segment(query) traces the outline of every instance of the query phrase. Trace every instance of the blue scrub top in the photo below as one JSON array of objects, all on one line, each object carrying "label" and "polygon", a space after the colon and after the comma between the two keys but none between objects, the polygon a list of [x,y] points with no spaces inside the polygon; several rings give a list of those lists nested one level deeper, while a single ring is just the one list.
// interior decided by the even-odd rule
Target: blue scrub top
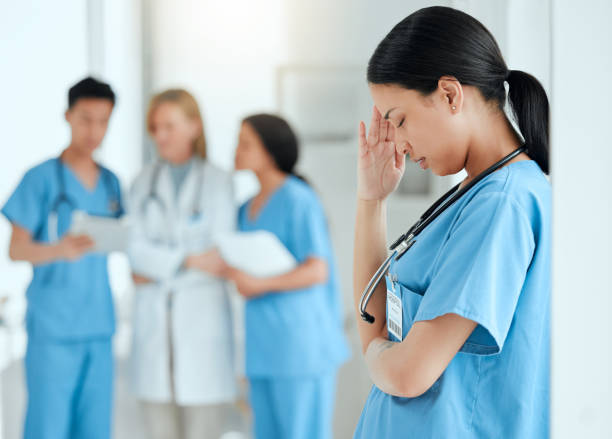
[{"label": "blue scrub top", "polygon": [[[113,305],[107,270],[107,258],[105,254],[88,253],[74,262],[61,261],[33,266],[33,277],[26,293],[28,302],[26,325],[29,337],[39,339],[82,339],[96,337],[108,337],[113,334],[115,325]],[[27,172],[1,211],[11,223],[28,230],[35,241],[46,244],[50,241],[48,217],[54,203],[59,196],[60,186],[57,169],[59,159],[50,159],[34,167]],[[120,216],[123,212],[119,182],[116,176],[107,169],[102,167],[96,187],[91,190],[83,186],[69,167],[59,162],[64,179],[66,194],[75,206],[71,206],[67,201],[58,206],[58,235],[60,239],[69,230],[73,208],[98,216]]]},{"label": "blue scrub top", "polygon": [[246,374],[250,377],[266,377],[318,375],[335,369],[349,357],[349,351],[343,334],[340,290],[334,258],[323,208],[317,196],[310,186],[294,176],[288,176],[282,185],[268,199],[253,221],[249,217],[250,200],[239,209],[238,225],[241,231],[265,230],[274,233],[300,264],[311,256],[327,260],[329,274],[326,283],[294,291],[269,293],[247,301],[245,311],[246,329]]},{"label": "blue scrub top", "polygon": [[551,186],[535,161],[522,161],[513,163],[490,175],[474,187],[423,231],[412,248],[397,262],[392,263],[387,280],[387,289],[394,289],[402,304],[402,333],[404,338],[414,322],[428,320],[452,312],[479,324],[440,377],[427,392],[417,398],[403,398],[388,395],[374,386],[367,400],[355,433],[355,438],[547,438],[549,431],[549,370],[551,266]]}]

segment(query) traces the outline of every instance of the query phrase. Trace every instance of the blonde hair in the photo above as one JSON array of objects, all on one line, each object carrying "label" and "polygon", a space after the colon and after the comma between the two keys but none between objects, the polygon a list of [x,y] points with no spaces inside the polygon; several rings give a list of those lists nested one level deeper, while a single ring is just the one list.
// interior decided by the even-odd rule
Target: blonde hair
[{"label": "blonde hair", "polygon": [[147,131],[152,135],[153,127],[153,114],[159,105],[166,102],[177,104],[182,110],[188,118],[199,121],[201,125],[200,133],[194,141],[194,152],[202,158],[206,158],[207,154],[207,148],[202,118],[200,110],[196,100],[190,93],[183,89],[169,89],[155,95],[151,98],[148,109],[146,121],[147,123]]}]

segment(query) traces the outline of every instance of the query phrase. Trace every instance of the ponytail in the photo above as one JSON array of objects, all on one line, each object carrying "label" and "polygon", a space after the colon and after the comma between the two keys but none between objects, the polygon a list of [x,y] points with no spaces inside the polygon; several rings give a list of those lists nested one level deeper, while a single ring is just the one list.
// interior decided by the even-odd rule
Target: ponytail
[{"label": "ponytail", "polygon": [[398,23],[380,43],[370,59],[367,72],[368,82],[372,84],[394,84],[410,90],[415,90],[426,96],[436,90],[440,78],[446,75],[454,76],[461,84],[477,87],[486,102],[496,103],[499,109],[503,109],[506,101],[505,80],[510,84],[508,96],[513,111],[530,156],[546,174],[549,170],[549,136],[548,132],[549,118],[548,102],[545,91],[536,78],[524,72],[508,69],[498,45],[493,36],[478,20],[463,12],[448,7],[434,6],[419,10]]},{"label": "ponytail", "polygon": [[509,85],[508,99],[521,133],[528,149],[528,154],[539,166],[544,173],[549,174],[549,105],[546,93],[538,80],[530,74],[517,70],[510,70],[506,79]]}]

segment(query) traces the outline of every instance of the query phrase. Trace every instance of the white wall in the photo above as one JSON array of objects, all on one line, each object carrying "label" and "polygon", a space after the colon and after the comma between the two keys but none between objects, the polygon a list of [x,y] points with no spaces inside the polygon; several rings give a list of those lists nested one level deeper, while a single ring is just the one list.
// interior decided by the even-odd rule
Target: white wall
[{"label": "white wall", "polygon": [[608,83],[612,73],[612,52],[609,45],[612,40],[612,4],[604,0],[585,2],[554,0],[552,4],[552,35],[553,39],[552,72],[552,165],[554,216],[552,386],[552,416],[553,438],[612,438],[612,320],[610,316],[612,309],[612,185],[610,181],[610,166],[612,155],[610,137],[612,90]]},{"label": "white wall", "polygon": [[[209,159],[226,169],[233,169],[233,153],[236,143],[241,119],[251,113],[275,110],[275,68],[286,56],[286,45],[282,25],[285,21],[285,3],[281,0],[271,0],[222,2],[182,0],[167,2],[160,0],[148,1],[152,32],[150,72],[152,93],[171,87],[183,87],[190,91],[197,99],[202,111],[208,144]],[[243,175],[238,178],[238,198],[244,200],[256,187],[253,177]]]},{"label": "white wall", "polygon": [[[89,73],[88,32],[86,28],[87,3],[79,0],[64,0],[52,3],[39,0],[3,3],[0,18],[0,57],[2,64],[0,80],[3,85],[3,104],[0,108],[0,120],[5,121],[2,125],[2,152],[11,154],[10,162],[5,161],[0,174],[0,202],[4,203],[26,170],[35,164],[59,154],[69,143],[69,129],[64,119],[68,88]],[[104,71],[91,72],[110,82],[118,96],[117,105],[113,114],[107,136],[98,154],[101,161],[117,172],[124,184],[131,179],[140,165],[141,136],[133,127],[141,125],[140,69],[139,43],[132,34],[138,31],[136,2],[105,1],[105,45],[106,53]],[[29,280],[30,268],[25,264],[9,263],[7,252],[10,227],[4,217],[0,221],[0,293],[22,293]]]},{"label": "white wall", "polygon": [[[3,2],[0,17],[0,80],[3,100],[0,109],[2,140],[0,148],[4,158],[0,174],[0,203],[4,203],[27,168],[43,160],[58,154],[68,141],[68,131],[63,115],[67,105],[67,88],[87,72],[87,60],[85,18],[85,3],[78,0],[62,1],[62,16],[57,16],[58,5],[50,2],[26,0],[18,2]],[[4,328],[0,328],[0,370],[4,370],[12,360],[23,355],[25,336],[19,325],[19,320],[24,311],[23,293],[31,276],[31,268],[26,264],[14,264],[9,261],[7,252],[10,235],[10,224],[2,216],[0,223],[0,296],[8,296],[12,299],[6,311],[18,314],[9,322],[16,326],[10,332]],[[18,437],[21,427],[21,416],[24,400],[20,381],[15,390],[7,387],[2,389],[3,396],[11,395],[10,400],[3,398],[0,420],[0,437]]]},{"label": "white wall", "polygon": [[[141,133],[139,128],[142,124],[140,83],[139,2],[116,0],[64,0],[53,2],[38,0],[25,0],[17,2],[2,2],[0,10],[0,82],[3,87],[3,104],[0,108],[2,135],[1,150],[5,158],[0,171],[0,204],[4,203],[26,170],[30,167],[48,158],[57,156],[70,140],[68,127],[64,119],[68,88],[89,73],[111,83],[118,97],[105,141],[96,155],[106,165],[116,171],[125,187],[140,166]],[[10,224],[2,216],[0,223],[0,296],[11,296],[8,308],[10,331],[0,328],[0,368],[3,372],[3,422],[0,437],[18,438],[21,434],[25,396],[20,358],[24,350],[25,335],[20,325],[24,310],[24,292],[31,276],[29,264],[9,262],[7,253],[10,231]],[[127,292],[129,285],[125,258],[113,256],[110,265],[114,291],[120,295]],[[95,7],[95,12],[88,23],[88,8]]]},{"label": "white wall", "polygon": [[[69,132],[63,117],[67,104],[67,88],[87,73],[85,14],[85,3],[78,0],[64,1],[61,15],[56,14],[58,5],[48,2],[27,0],[18,2],[4,2],[0,16],[0,81],[3,85],[3,103],[0,107],[0,119],[2,123],[2,152],[5,158],[10,154],[10,160],[4,160],[0,174],[0,201],[4,203],[27,168],[43,160],[56,155],[69,143]],[[9,262],[7,252],[10,229],[9,223],[2,217],[0,227],[0,293],[22,293],[29,280],[30,268],[25,264],[13,264]]]}]

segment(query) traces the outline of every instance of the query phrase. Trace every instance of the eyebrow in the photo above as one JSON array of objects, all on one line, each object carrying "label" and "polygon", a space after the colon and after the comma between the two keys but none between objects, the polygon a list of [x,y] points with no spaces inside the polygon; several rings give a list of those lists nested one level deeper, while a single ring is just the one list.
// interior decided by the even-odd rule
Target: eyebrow
[{"label": "eyebrow", "polygon": [[386,113],[384,117],[385,120],[388,120],[390,113],[396,109],[398,107],[392,107],[394,108],[389,109]]}]

